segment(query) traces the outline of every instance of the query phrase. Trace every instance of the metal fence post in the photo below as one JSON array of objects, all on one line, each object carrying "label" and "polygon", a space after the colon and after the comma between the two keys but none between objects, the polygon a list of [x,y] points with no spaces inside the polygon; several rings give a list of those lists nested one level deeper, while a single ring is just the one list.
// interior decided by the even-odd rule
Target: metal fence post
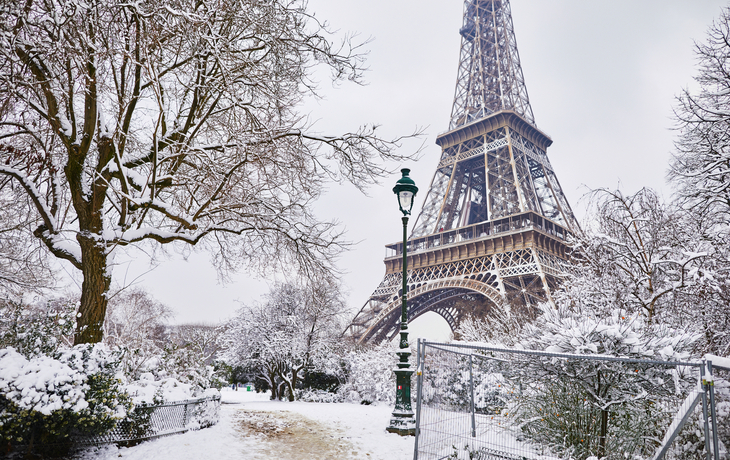
[{"label": "metal fence post", "polygon": [[704,429],[705,446],[706,452],[706,456],[707,460],[712,460],[711,454],[710,439],[710,432],[708,422],[708,400],[707,396],[708,390],[707,384],[705,376],[706,362],[704,359],[700,368],[700,375],[702,390],[702,405]]},{"label": "metal fence post", "polygon": [[714,460],[719,460],[719,447],[716,412],[714,393],[714,379],[712,365],[712,361],[707,361],[707,369],[708,373],[707,382],[709,389],[710,416],[711,420],[712,430],[713,452]]},{"label": "metal fence post", "polygon": [[470,350],[469,359],[469,368],[471,396],[471,402],[470,406],[471,414],[471,425],[472,437],[476,437],[475,424],[475,404],[474,391],[473,368],[473,356]]},{"label": "metal fence post", "polygon": [[188,407],[188,403],[186,402],[184,406],[183,419],[183,428],[186,428],[187,426],[187,419]]},{"label": "metal fence post", "polygon": [[418,452],[420,428],[423,387],[423,373],[425,366],[425,339],[418,338],[417,341],[416,378],[417,395],[416,404],[416,424],[414,446],[414,454],[413,459],[418,460]]}]

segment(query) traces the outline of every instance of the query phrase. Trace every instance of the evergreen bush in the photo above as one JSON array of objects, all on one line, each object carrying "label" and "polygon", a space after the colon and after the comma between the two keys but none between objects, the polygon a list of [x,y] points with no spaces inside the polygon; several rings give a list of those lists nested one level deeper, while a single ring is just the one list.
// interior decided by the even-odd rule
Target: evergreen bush
[{"label": "evergreen bush", "polygon": [[117,422],[126,416],[131,407],[131,402],[116,374],[117,357],[100,345],[85,344],[60,352],[54,357],[42,355],[28,359],[12,348],[0,349],[0,439],[5,447],[13,445],[27,446],[27,450],[50,456],[65,456],[72,446],[74,437],[99,435],[110,431]]}]

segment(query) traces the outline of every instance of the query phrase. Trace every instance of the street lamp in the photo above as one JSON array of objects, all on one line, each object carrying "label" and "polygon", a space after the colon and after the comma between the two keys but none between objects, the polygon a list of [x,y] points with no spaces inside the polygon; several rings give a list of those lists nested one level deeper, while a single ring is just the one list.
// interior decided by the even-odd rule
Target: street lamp
[{"label": "street lamp", "polygon": [[400,350],[396,354],[400,357],[395,371],[396,377],[396,398],[395,407],[387,431],[392,433],[396,433],[402,436],[415,435],[415,423],[414,414],[411,407],[411,376],[414,372],[410,369],[409,356],[411,355],[408,342],[407,321],[407,229],[408,217],[411,213],[414,198],[418,190],[413,180],[409,177],[410,169],[405,168],[401,170],[402,176],[397,182],[392,191],[397,195],[400,210],[403,214],[402,220],[403,224],[403,258],[402,289],[400,338]]}]

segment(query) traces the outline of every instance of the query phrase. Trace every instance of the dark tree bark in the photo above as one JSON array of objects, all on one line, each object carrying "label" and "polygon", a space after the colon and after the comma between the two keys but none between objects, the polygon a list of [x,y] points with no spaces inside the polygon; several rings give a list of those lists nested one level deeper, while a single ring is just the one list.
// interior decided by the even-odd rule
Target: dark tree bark
[{"label": "dark tree bark", "polygon": [[93,240],[80,238],[83,258],[82,265],[83,280],[76,334],[74,336],[74,343],[96,343],[102,341],[104,321],[106,314],[111,277],[108,271],[106,248],[97,244]]}]

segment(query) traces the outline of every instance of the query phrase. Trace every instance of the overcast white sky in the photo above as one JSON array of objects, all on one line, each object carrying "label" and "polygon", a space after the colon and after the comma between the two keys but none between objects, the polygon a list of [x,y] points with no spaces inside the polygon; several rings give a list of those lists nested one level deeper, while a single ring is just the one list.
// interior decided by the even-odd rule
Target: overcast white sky
[{"label": "overcast white sky", "polygon": [[[579,219],[584,218],[579,201],[588,188],[611,187],[633,193],[645,185],[659,190],[667,197],[672,193],[664,179],[673,140],[671,113],[675,95],[691,84],[696,72],[693,43],[705,39],[707,29],[727,2],[718,0],[511,0],[513,20],[523,71],[538,127],[555,141],[547,153],[565,192]],[[361,40],[370,37],[366,87],[346,83],[333,90],[326,81],[320,85],[327,99],[306,106],[321,132],[355,130],[359,124],[377,122],[388,136],[408,134],[418,126],[426,128],[425,147],[421,161],[391,167],[411,167],[411,175],[421,189],[413,209],[419,210],[441,153],[434,137],[447,130],[456,80],[463,4],[462,0],[310,0],[310,9],[338,30],[359,32]],[[384,276],[384,245],[399,240],[401,224],[395,198],[391,191],[399,173],[362,196],[350,186],[333,185],[317,207],[322,218],[339,220],[347,230],[349,239],[360,243],[339,261],[349,293],[348,300],[354,316]],[[227,285],[220,285],[205,253],[191,256],[186,262],[177,257],[164,262],[139,281],[158,299],[176,311],[175,322],[218,322],[232,316],[240,303],[254,300],[267,290],[266,280],[252,280],[244,272]],[[118,256],[117,281],[128,283],[149,266],[138,261],[130,264]],[[404,145],[405,151],[413,151],[418,145]]]}]

